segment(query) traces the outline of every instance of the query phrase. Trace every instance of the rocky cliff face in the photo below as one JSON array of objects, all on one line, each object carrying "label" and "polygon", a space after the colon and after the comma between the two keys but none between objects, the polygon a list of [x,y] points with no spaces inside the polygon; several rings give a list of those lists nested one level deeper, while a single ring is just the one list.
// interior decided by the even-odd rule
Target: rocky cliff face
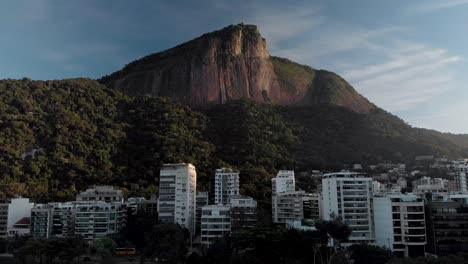
[{"label": "rocky cliff face", "polygon": [[170,97],[182,103],[192,106],[201,106],[212,103],[223,103],[243,97],[247,97],[259,102],[270,102],[275,104],[292,105],[316,104],[320,103],[341,105],[357,112],[367,112],[376,107],[360,95],[345,81],[337,75],[324,71],[317,71],[307,66],[300,65],[285,59],[270,56],[266,42],[261,36],[256,26],[239,24],[227,27],[221,30],[206,34],[198,38],[163,52],[150,55],[129,64],[121,70],[101,79],[107,86],[124,92],[131,95],[142,95]]}]

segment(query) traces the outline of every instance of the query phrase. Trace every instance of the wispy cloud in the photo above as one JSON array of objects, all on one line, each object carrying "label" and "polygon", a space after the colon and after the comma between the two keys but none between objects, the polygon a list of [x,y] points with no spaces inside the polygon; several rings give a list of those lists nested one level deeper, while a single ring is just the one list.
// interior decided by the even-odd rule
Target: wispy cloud
[{"label": "wispy cloud", "polygon": [[430,13],[446,9],[454,8],[466,5],[468,5],[468,0],[434,0],[432,1],[418,1],[418,4],[414,5],[414,6],[409,8],[408,10],[408,14],[417,14]]},{"label": "wispy cloud", "polygon": [[[302,63],[335,71],[346,79],[362,94],[378,105],[389,111],[396,113],[418,108],[457,86],[457,75],[453,66],[462,60],[462,57],[440,48],[416,41],[407,41],[412,29],[407,27],[388,25],[371,28],[367,28],[346,24],[326,16],[322,6],[304,4],[291,8],[262,8],[253,14],[253,21],[260,26],[262,33],[268,40],[272,54],[289,58]],[[419,5],[418,10],[428,12],[465,4],[468,0],[443,3],[435,2],[426,3],[423,7]]]}]

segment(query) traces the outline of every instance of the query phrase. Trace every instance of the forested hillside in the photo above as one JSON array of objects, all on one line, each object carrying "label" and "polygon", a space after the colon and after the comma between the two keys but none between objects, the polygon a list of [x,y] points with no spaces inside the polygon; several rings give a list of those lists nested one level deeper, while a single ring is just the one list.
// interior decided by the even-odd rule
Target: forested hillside
[{"label": "forested hillside", "polygon": [[173,102],[168,98],[130,97],[109,89],[95,81],[86,79],[78,79],[54,81],[35,81],[23,80],[0,80],[0,196],[21,194],[39,201],[70,199],[78,191],[95,184],[110,184],[124,189],[128,195],[148,195],[157,191],[159,168],[162,163],[191,162],[197,167],[199,189],[212,189],[213,169],[223,166],[231,166],[241,171],[241,185],[245,194],[269,201],[270,179],[278,169],[295,169],[299,171],[314,169],[341,169],[344,163],[370,163],[384,160],[405,161],[413,159],[414,155],[431,154],[442,156],[460,157],[466,154],[459,145],[431,131],[412,128],[396,117],[381,110],[375,110],[367,114],[360,114],[339,106],[323,105],[291,107],[257,103],[251,100],[243,99],[222,105],[214,105],[194,110]]}]

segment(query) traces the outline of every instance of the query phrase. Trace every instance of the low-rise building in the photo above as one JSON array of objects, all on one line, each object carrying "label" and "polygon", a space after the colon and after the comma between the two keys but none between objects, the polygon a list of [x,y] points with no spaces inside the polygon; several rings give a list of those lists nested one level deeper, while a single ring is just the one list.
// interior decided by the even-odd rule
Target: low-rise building
[{"label": "low-rise building", "polygon": [[373,199],[375,228],[375,241],[376,245],[388,248],[401,257],[411,257],[424,256],[426,242],[426,229],[424,201],[420,198],[412,194],[376,194]]},{"label": "low-rise building", "polygon": [[9,232],[17,222],[26,217],[30,217],[31,213],[31,209],[34,204],[30,202],[28,198],[23,198],[8,198],[0,199],[0,238],[5,238],[9,236],[14,236],[15,233],[9,234]]},{"label": "low-rise building", "polygon": [[230,234],[231,230],[230,207],[221,205],[210,205],[202,207],[201,228],[201,243],[208,246],[214,243],[218,239]]},{"label": "low-rise building", "polygon": [[421,178],[412,182],[412,186],[414,194],[415,193],[447,193],[448,191],[448,180],[440,178],[432,178],[425,176]]}]

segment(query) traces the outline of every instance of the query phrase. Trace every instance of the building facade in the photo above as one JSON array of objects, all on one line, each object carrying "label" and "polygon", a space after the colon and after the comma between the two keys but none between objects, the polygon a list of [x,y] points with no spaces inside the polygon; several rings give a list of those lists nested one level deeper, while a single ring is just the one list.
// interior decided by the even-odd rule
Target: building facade
[{"label": "building facade", "polygon": [[284,224],[289,220],[301,220],[304,218],[303,211],[303,197],[305,193],[304,191],[292,191],[286,192],[276,194],[272,196],[272,219],[273,223]]},{"label": "building facade", "polygon": [[127,218],[127,208],[125,204],[120,202],[102,202],[91,202],[75,203],[75,209],[74,234],[82,236],[86,240],[95,240],[102,237],[111,236],[111,237],[116,235],[125,227]]},{"label": "building facade", "polygon": [[468,194],[432,194],[432,200],[428,202],[428,206],[430,217],[428,226],[431,230],[432,236],[431,241],[435,249],[435,254],[440,255],[444,255],[455,254],[459,252],[468,252]]},{"label": "building facade", "polygon": [[234,232],[242,228],[250,228],[255,226],[258,220],[257,215],[257,202],[253,198],[245,196],[239,195],[231,196],[230,210],[231,226],[232,231]]},{"label": "building facade", "polygon": [[468,165],[464,164],[465,165],[458,165],[456,169],[456,173],[454,178],[456,186],[456,191],[465,192],[467,192],[468,191],[467,180],[468,169]]},{"label": "building facade", "polygon": [[305,193],[303,196],[303,213],[304,219],[315,220],[323,219],[322,218],[322,197],[320,193],[310,194],[312,193]]},{"label": "building facade", "polygon": [[290,192],[294,192],[295,190],[295,182],[294,171],[290,170],[280,170],[275,178],[272,178],[272,194],[274,195],[279,193]]},{"label": "building facade", "polygon": [[158,213],[160,222],[176,223],[189,230],[193,236],[195,233],[195,226],[196,194],[196,185],[197,175],[194,165],[182,163],[183,164],[167,164],[163,165],[160,172],[159,191],[159,211]]},{"label": "building facade", "polygon": [[217,169],[215,173],[215,204],[220,205],[226,205],[230,203],[230,197],[234,195],[239,195],[239,172],[234,172],[230,169],[223,168],[221,169]]},{"label": "building facade", "polygon": [[214,243],[218,239],[230,234],[231,230],[230,207],[221,205],[207,205],[202,208],[201,227],[201,243],[208,246]]},{"label": "building facade", "polygon": [[323,219],[328,220],[337,219],[348,225],[352,231],[349,240],[352,244],[362,242],[369,243],[373,243],[375,239],[374,232],[372,179],[365,174],[353,172],[344,171],[342,172],[325,174],[322,179],[323,213]]},{"label": "building facade", "polygon": [[375,196],[373,200],[374,210],[375,232],[375,244],[379,246],[386,247],[393,251],[397,255],[403,257],[415,257],[424,256],[426,242],[427,244],[424,201],[420,198],[411,194],[380,194]]},{"label": "building facade", "polygon": [[425,176],[421,178],[412,182],[412,186],[414,194],[415,193],[447,193],[448,191],[448,180],[440,178],[432,178]]},{"label": "building facade", "polygon": [[196,233],[199,234],[201,230],[201,223],[202,209],[203,207],[208,205],[209,203],[209,193],[207,192],[197,192],[196,201]]}]

